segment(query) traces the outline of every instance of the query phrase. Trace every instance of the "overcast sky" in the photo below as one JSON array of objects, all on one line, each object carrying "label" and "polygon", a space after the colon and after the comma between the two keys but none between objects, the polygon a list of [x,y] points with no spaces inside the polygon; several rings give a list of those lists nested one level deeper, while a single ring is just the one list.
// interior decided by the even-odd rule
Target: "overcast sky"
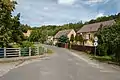
[{"label": "overcast sky", "polygon": [[82,20],[83,21],[87,21],[94,18],[106,15],[116,14],[116,13],[120,12],[120,0],[17,0],[18,4],[14,13],[12,14],[16,15],[17,13],[21,13],[21,23],[30,25],[31,26],[38,26],[52,24],[57,25],[61,25],[67,23],[72,23],[77,22]]}]

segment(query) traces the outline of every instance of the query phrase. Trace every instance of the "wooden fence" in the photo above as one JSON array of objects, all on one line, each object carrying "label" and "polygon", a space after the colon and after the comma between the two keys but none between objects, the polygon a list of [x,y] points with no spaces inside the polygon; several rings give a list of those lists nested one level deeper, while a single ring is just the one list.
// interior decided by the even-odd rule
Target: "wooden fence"
[{"label": "wooden fence", "polygon": [[43,47],[37,47],[33,48],[29,47],[30,48],[0,48],[0,58],[6,58],[17,57],[26,56],[30,56],[41,55],[47,52],[47,49]]}]

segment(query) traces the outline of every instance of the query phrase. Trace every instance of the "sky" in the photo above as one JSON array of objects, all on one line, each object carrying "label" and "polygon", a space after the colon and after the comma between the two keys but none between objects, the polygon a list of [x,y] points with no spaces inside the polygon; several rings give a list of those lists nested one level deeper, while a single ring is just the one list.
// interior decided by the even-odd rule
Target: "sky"
[{"label": "sky", "polygon": [[17,3],[16,8],[14,12],[13,11],[13,15],[16,15],[17,13],[21,13],[20,22],[23,24],[27,24],[34,27],[39,27],[43,25],[61,25],[69,23],[74,23],[78,22],[82,20],[83,22],[87,21],[91,19],[94,19],[98,17],[110,15],[119,13],[120,11],[120,0],[16,0],[18,4]]}]

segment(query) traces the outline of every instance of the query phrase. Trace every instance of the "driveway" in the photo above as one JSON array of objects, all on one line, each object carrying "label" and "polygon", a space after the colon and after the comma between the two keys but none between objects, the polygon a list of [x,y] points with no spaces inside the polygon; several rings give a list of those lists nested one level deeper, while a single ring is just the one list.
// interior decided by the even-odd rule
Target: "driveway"
[{"label": "driveway", "polygon": [[107,66],[101,65],[97,63],[93,62],[92,62],[86,58],[83,57],[79,55],[79,56],[72,52],[71,52],[68,50],[62,48],[52,47],[51,47],[47,46],[50,48],[56,53],[52,55],[51,56],[46,58],[42,60],[37,61],[14,69],[12,70],[8,73],[0,78],[0,80],[120,80],[120,73],[119,71]]}]

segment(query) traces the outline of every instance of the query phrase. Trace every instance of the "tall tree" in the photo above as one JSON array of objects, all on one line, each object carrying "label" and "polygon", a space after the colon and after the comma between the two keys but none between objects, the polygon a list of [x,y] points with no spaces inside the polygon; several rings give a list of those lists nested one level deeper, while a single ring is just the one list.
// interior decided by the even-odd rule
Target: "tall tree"
[{"label": "tall tree", "polygon": [[1,37],[4,43],[3,46],[7,46],[8,44],[11,40],[10,39],[11,34],[12,36],[11,30],[12,26],[11,22],[12,24],[12,17],[11,19],[12,15],[11,13],[15,8],[16,1],[15,3],[15,1],[5,0],[0,0],[0,36],[3,36]]},{"label": "tall tree", "polygon": [[13,42],[20,43],[21,39],[22,41],[23,36],[20,26],[20,21],[19,20],[20,14],[19,14],[16,16],[12,16],[12,10],[13,12],[15,8],[15,4],[17,4],[17,2],[9,0],[0,0],[0,39],[1,37],[0,41],[1,39],[3,43],[2,45],[3,47],[7,47],[9,43]]},{"label": "tall tree", "polygon": [[80,41],[79,38],[79,34],[76,34],[75,38],[76,44]]}]

